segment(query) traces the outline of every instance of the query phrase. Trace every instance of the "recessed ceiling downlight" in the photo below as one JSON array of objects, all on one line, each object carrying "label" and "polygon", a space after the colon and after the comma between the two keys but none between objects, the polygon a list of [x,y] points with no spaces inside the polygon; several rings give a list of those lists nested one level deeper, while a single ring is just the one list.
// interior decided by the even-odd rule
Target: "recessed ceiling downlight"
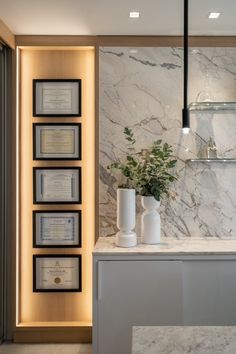
[{"label": "recessed ceiling downlight", "polygon": [[136,49],[131,49],[128,51],[132,54],[135,54],[139,51]]},{"label": "recessed ceiling downlight", "polygon": [[210,14],[209,12],[208,18],[211,19],[218,19],[221,13],[217,12],[211,12]]},{"label": "recessed ceiling downlight", "polygon": [[140,13],[136,11],[131,11],[129,14],[129,18],[139,18],[140,17]]}]

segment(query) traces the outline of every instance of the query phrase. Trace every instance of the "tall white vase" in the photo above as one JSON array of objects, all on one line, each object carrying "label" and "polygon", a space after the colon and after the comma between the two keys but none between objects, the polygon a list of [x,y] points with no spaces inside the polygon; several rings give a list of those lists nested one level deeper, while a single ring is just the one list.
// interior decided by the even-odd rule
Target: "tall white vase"
[{"label": "tall white vase", "polygon": [[160,236],[161,223],[160,216],[156,209],[160,208],[160,202],[156,200],[153,196],[143,196],[141,199],[142,206],[143,206],[145,210],[142,215],[141,220],[141,232],[142,242],[146,244],[156,244],[160,243],[161,237]]},{"label": "tall white vase", "polygon": [[133,230],[135,226],[136,210],[136,198],[135,191],[136,190],[132,189],[121,188],[117,190],[117,226],[120,231],[116,235],[116,245],[122,247],[134,247],[137,243],[137,235]]}]

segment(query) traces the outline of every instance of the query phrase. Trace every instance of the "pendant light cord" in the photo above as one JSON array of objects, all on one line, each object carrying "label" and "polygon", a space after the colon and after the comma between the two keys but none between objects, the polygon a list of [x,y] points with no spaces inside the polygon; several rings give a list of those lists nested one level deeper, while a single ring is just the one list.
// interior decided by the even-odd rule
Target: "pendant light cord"
[{"label": "pendant light cord", "polygon": [[187,109],[188,107],[188,47],[189,43],[188,38],[188,0],[184,0],[184,102],[183,100],[184,105],[184,109]]},{"label": "pendant light cord", "polygon": [[183,80],[184,78],[183,87],[183,100],[182,121],[182,126],[184,134],[189,132],[190,124],[189,114],[188,103],[188,47],[189,43],[188,24],[188,0],[184,0],[184,50],[183,54],[184,58],[183,65]]}]

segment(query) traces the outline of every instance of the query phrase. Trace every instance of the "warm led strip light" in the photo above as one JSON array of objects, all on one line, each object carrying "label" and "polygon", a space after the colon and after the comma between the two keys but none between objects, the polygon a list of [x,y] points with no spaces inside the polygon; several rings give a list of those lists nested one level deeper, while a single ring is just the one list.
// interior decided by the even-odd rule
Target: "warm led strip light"
[{"label": "warm led strip light", "polygon": [[20,272],[19,265],[19,72],[20,54],[20,50],[18,47],[16,50],[16,326],[20,325],[19,324],[19,270]]}]

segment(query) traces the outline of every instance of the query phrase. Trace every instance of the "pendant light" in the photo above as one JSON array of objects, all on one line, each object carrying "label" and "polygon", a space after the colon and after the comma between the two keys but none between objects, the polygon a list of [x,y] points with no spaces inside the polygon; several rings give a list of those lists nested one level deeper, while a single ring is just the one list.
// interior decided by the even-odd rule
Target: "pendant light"
[{"label": "pendant light", "polygon": [[190,121],[188,103],[188,38],[189,40],[188,31],[188,0],[184,0],[184,53],[184,60],[183,65],[184,73],[183,71],[184,77],[183,98],[182,121],[182,130],[184,134],[188,134],[190,129]]}]

